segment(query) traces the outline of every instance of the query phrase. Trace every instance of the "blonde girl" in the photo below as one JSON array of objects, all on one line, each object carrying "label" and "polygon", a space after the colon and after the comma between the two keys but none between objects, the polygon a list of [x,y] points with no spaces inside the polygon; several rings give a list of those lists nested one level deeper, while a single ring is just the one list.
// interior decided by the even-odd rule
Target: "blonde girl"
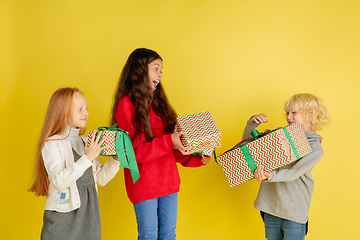
[{"label": "blonde girl", "polygon": [[116,175],[119,169],[119,162],[112,158],[103,165],[98,161],[97,156],[106,146],[101,147],[105,139],[99,142],[100,134],[89,146],[85,146],[86,137],[80,134],[80,131],[85,129],[88,116],[86,99],[77,88],[59,88],[52,96],[47,111],[37,149],[36,157],[35,180],[29,191],[34,192],[36,196],[46,196],[46,201],[41,234],[41,239],[101,239],[101,228],[97,190],[97,184],[103,186]]}]

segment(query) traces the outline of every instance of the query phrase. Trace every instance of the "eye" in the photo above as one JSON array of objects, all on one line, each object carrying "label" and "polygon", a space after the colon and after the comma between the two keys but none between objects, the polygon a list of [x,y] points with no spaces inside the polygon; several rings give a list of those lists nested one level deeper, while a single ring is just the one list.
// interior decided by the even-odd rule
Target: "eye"
[{"label": "eye", "polygon": [[159,70],[157,69],[159,68],[155,68],[155,71]]}]

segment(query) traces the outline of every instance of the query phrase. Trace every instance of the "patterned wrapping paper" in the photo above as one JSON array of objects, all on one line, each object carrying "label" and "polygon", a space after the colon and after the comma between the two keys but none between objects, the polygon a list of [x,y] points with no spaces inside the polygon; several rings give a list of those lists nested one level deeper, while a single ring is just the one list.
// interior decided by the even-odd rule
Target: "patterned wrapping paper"
[{"label": "patterned wrapping paper", "polygon": [[214,148],[221,146],[221,133],[216,124],[210,112],[208,111],[200,113],[183,116],[177,118],[177,123],[175,127],[175,132],[183,131],[186,134],[181,137],[182,142],[185,147],[189,147],[196,153],[201,152],[206,155],[211,156]]},{"label": "patterned wrapping paper", "polygon": [[231,187],[255,178],[253,174],[255,168],[260,165],[264,166],[266,172],[268,172],[286,165],[308,154],[312,151],[305,135],[299,124],[295,124],[273,131],[263,136],[240,145],[218,156],[218,158],[223,168],[225,174]]},{"label": "patterned wrapping paper", "polygon": [[[103,132],[102,135],[103,138],[108,137],[106,141],[104,141],[104,144],[109,146],[108,147],[101,151],[100,154],[102,156],[116,156],[117,154],[116,150],[115,145],[116,134],[122,134],[119,132],[108,130],[104,130],[106,131],[101,131]],[[89,133],[88,131],[88,139],[87,144],[88,146],[91,142],[94,136],[94,131],[90,131]],[[97,133],[99,132],[98,130]]]},{"label": "patterned wrapping paper", "polygon": [[[136,159],[131,140],[127,132],[121,129],[117,128],[117,123],[111,127],[100,127],[96,133],[96,137],[101,130],[102,134],[100,139],[107,138],[103,143],[103,145],[107,145],[107,147],[101,151],[99,155],[106,156],[117,156],[121,166],[130,170],[134,185],[140,177]],[[89,145],[95,136],[94,131],[90,131],[88,134],[88,139],[87,144]]]}]

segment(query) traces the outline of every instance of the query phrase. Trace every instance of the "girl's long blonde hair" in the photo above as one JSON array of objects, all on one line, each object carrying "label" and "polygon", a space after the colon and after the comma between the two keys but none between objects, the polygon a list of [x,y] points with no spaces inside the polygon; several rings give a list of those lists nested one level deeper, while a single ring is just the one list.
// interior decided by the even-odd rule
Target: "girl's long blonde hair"
[{"label": "girl's long blonde hair", "polygon": [[48,194],[49,182],[48,175],[44,165],[42,154],[42,150],[48,138],[56,134],[61,134],[69,124],[69,119],[71,119],[71,111],[73,104],[73,97],[76,92],[82,93],[78,88],[61,88],[54,92],[50,100],[39,140],[35,157],[35,175],[33,184],[28,191],[35,193],[35,196],[45,196]]},{"label": "girl's long blonde hair", "polygon": [[310,123],[311,131],[315,132],[322,129],[327,126],[331,123],[331,118],[329,110],[325,107],[320,99],[314,95],[307,93],[301,93],[294,95],[285,102],[284,107],[285,112],[290,112],[294,110],[299,110],[304,112],[305,116]]}]

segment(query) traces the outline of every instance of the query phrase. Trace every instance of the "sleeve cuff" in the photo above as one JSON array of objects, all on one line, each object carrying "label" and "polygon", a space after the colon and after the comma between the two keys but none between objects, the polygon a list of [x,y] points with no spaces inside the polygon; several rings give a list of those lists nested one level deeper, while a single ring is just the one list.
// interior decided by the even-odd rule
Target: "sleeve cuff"
[{"label": "sleeve cuff", "polygon": [[167,134],[165,140],[168,145],[172,148],[174,148],[175,147],[172,140],[172,134],[168,134],[168,136]]}]

